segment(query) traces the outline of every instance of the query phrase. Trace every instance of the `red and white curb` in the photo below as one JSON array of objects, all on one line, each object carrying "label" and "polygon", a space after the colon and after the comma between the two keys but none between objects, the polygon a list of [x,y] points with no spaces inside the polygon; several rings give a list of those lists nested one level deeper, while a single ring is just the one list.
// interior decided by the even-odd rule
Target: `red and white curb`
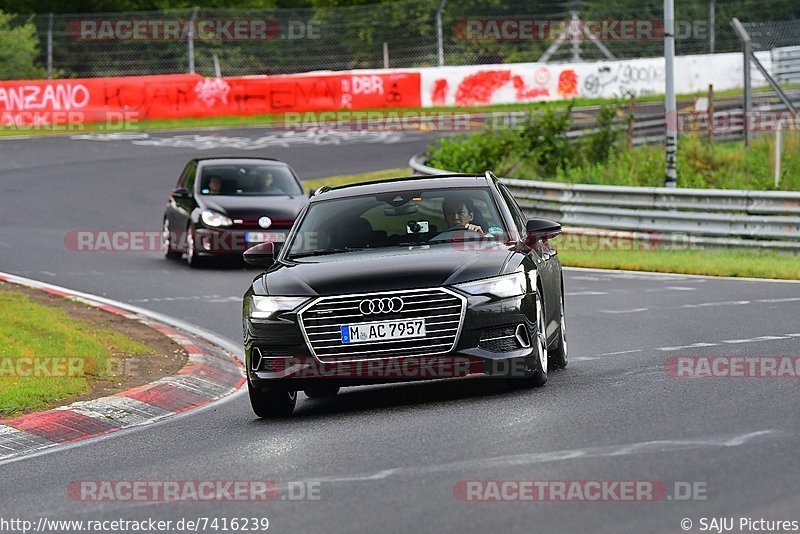
[{"label": "red and white curb", "polygon": [[164,334],[183,347],[188,354],[188,362],[177,374],[130,390],[94,400],[77,402],[71,405],[0,421],[0,462],[43,450],[111,433],[128,428],[152,423],[210,403],[228,396],[237,391],[245,382],[244,367],[232,353],[237,350],[229,342],[191,326],[159,314],[100,297],[5,273],[0,273],[0,280],[37,289],[87,304],[144,324]]}]

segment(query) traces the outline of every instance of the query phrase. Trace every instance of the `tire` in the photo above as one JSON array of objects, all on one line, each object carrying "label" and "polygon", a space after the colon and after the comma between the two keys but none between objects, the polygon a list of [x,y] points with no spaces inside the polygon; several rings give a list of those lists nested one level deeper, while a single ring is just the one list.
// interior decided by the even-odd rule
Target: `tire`
[{"label": "tire", "polygon": [[171,232],[168,219],[165,218],[162,226],[162,251],[166,259],[173,260],[179,259],[181,257],[181,253],[173,248]]},{"label": "tire", "polygon": [[202,267],[206,262],[206,258],[200,256],[195,247],[195,241],[194,237],[195,233],[195,229],[191,226],[187,229],[187,248],[186,252],[188,265],[193,268]]},{"label": "tire", "polygon": [[305,395],[311,399],[320,399],[333,397],[337,395],[340,389],[340,386],[316,386],[304,390]]},{"label": "tire", "polygon": [[529,357],[525,359],[525,373],[523,377],[519,378],[509,378],[509,384],[512,388],[525,387],[540,387],[546,385],[548,378],[548,369],[549,365],[548,350],[546,340],[544,310],[540,288],[536,294],[537,331],[534,339],[532,343],[533,351]]},{"label": "tire", "polygon": [[558,337],[557,343],[549,349],[549,364],[551,369],[562,369],[566,367],[568,362],[568,347],[566,333],[565,311],[563,290],[560,297],[560,313]]},{"label": "tire", "polygon": [[296,405],[297,397],[297,392],[292,390],[279,389],[264,391],[254,388],[248,377],[248,391],[252,408],[255,414],[260,418],[276,418],[287,417],[291,415]]}]

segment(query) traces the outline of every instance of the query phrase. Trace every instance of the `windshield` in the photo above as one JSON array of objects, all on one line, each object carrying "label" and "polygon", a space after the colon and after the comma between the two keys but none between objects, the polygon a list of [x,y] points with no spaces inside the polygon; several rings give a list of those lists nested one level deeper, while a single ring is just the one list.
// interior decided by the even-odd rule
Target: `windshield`
[{"label": "windshield", "polygon": [[246,164],[242,165],[221,165],[207,166],[203,168],[200,187],[200,194],[205,195],[250,196],[274,196],[303,195],[302,190],[291,171],[286,167],[271,165]]},{"label": "windshield", "polygon": [[383,247],[420,245],[486,238],[505,235],[505,228],[489,190],[480,188],[404,191],[323,201],[312,204],[299,225],[296,233],[289,246],[288,258]]}]

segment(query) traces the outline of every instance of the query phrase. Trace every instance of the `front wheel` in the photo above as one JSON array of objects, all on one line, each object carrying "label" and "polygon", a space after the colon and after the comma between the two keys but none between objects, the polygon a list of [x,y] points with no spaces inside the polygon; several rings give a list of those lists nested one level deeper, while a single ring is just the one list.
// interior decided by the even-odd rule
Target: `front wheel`
[{"label": "front wheel", "polygon": [[292,390],[279,389],[263,391],[254,387],[248,377],[248,391],[253,411],[260,418],[275,418],[286,417],[292,414],[296,405],[297,397],[297,392]]},{"label": "front wheel", "polygon": [[173,247],[173,242],[174,240],[170,229],[169,220],[165,217],[162,227],[162,251],[165,257],[166,258],[172,260],[180,258],[181,252],[177,250]]},{"label": "front wheel", "polygon": [[195,268],[203,266],[205,259],[199,253],[196,248],[195,231],[194,227],[190,226],[187,231],[187,247],[186,251],[187,257],[187,262],[190,267]]},{"label": "front wheel", "polygon": [[540,387],[546,385],[548,378],[548,350],[546,340],[544,311],[541,290],[537,290],[536,297],[537,331],[532,343],[533,352],[525,359],[524,376],[521,378],[511,378],[510,383],[511,387]]},{"label": "front wheel", "polygon": [[551,367],[554,369],[562,369],[566,367],[568,362],[567,355],[567,347],[566,326],[564,306],[564,297],[562,292],[560,299],[560,311],[559,324],[558,339],[555,346],[549,349],[549,356]]}]

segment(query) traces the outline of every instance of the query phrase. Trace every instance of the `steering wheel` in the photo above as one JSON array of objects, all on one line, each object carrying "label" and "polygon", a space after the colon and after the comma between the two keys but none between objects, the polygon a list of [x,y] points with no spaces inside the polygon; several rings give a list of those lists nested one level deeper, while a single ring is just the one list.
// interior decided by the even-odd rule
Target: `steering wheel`
[{"label": "steering wheel", "polygon": [[465,226],[461,225],[457,225],[446,229],[441,232],[430,240],[435,240],[440,239],[446,234],[457,231],[461,231],[466,233],[473,234],[483,237],[485,234],[472,230],[468,230]]}]

